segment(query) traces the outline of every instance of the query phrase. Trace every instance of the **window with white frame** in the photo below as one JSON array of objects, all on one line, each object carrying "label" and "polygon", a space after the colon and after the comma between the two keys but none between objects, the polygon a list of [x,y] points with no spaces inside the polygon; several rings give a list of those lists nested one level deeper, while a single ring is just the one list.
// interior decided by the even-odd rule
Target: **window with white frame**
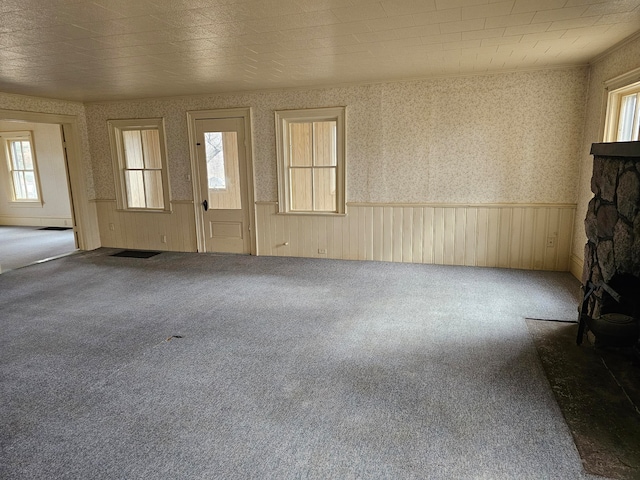
[{"label": "window with white frame", "polygon": [[327,108],[280,111],[275,112],[276,123],[277,149],[279,180],[279,213],[331,214],[345,214],[345,107]]},{"label": "window with white frame", "polygon": [[9,175],[11,191],[11,201],[16,202],[41,203],[42,201],[37,171],[37,166],[34,146],[32,138],[31,132],[10,132],[12,133],[2,134]]},{"label": "window with white frame", "polygon": [[164,136],[164,123],[162,118],[155,119],[113,120],[108,121],[112,150],[116,187],[116,199],[118,208],[124,210],[169,211],[169,190],[166,159],[166,150]]},{"label": "window with white frame", "polygon": [[633,84],[611,91],[608,96],[607,117],[606,115],[604,142],[613,142],[638,141],[640,130],[640,81]]}]

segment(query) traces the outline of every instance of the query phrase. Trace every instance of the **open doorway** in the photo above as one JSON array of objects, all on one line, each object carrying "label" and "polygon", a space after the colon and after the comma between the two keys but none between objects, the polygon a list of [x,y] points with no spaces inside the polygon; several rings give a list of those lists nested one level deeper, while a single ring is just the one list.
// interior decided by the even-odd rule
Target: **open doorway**
[{"label": "open doorway", "polygon": [[0,273],[75,251],[78,247],[75,233],[62,126],[57,124],[0,120]]}]

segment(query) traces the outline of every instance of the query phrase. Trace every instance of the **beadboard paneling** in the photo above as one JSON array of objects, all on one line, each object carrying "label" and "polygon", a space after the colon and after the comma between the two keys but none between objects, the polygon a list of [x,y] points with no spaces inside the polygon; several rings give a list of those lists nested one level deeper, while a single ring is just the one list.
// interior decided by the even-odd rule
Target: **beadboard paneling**
[{"label": "beadboard paneling", "polygon": [[69,217],[38,217],[36,216],[32,217],[22,216],[0,215],[0,225],[13,226],[35,226],[50,227],[48,226],[57,227],[69,227],[73,226],[73,220]]},{"label": "beadboard paneling", "polygon": [[[115,200],[96,200],[99,223],[101,246],[107,247],[149,250],[195,252],[196,247],[194,211],[192,202],[172,202],[172,213],[164,213],[127,212],[117,210]],[[162,240],[162,236],[166,236],[166,244]]]},{"label": "beadboard paneling", "polygon": [[570,204],[550,205],[493,205],[445,205],[349,204],[347,216],[278,215],[276,203],[258,202],[256,210],[258,239],[258,255],[290,256],[420,263],[567,271],[570,267],[570,253],[575,206]]}]

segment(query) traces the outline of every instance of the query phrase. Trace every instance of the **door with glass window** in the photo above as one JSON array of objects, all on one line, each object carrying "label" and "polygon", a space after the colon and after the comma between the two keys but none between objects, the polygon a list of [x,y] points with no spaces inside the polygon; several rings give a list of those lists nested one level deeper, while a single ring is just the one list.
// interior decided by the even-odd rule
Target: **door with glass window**
[{"label": "door with glass window", "polygon": [[249,254],[251,247],[249,229],[248,186],[245,156],[245,143],[244,122],[242,118],[228,118],[224,119],[196,119],[196,145],[201,194],[202,198],[197,200],[201,202],[202,228],[204,229],[205,251],[212,252]]}]

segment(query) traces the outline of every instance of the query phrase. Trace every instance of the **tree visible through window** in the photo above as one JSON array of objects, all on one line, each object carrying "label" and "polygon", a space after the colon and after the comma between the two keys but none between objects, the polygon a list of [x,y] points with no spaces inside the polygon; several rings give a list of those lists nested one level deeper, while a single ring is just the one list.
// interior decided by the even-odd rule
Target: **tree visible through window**
[{"label": "tree visible through window", "polygon": [[35,154],[30,134],[24,133],[6,138],[6,148],[8,164],[14,201],[22,201],[31,202],[40,201],[40,196],[39,187],[37,179]]},{"label": "tree visible through window", "polygon": [[221,190],[227,189],[224,158],[223,145],[223,132],[205,132],[204,136],[206,144],[205,152],[206,152],[207,171],[209,175],[208,182],[208,186],[210,189]]}]

